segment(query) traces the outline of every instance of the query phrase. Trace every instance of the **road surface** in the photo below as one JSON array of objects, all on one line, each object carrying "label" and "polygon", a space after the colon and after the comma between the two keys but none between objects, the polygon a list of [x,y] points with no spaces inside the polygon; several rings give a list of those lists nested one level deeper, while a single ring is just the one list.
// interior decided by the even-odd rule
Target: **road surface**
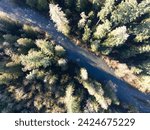
[{"label": "road surface", "polygon": [[80,65],[81,67],[85,67],[88,71],[92,77],[104,83],[106,83],[111,80],[114,84],[116,84],[115,90],[116,94],[121,102],[126,103],[132,105],[137,108],[140,112],[150,112],[150,94],[145,94],[137,90],[125,82],[115,76],[114,71],[108,67],[104,61],[100,58],[92,54],[86,50],[77,46],[73,43],[66,37],[62,34],[58,32],[53,23],[50,19],[45,17],[37,12],[29,8],[25,7],[20,7],[9,0],[0,0],[0,13],[4,13],[5,14],[12,19],[18,21],[22,24],[30,24],[30,25],[39,27],[42,30],[48,32],[56,43],[61,45],[67,50],[68,58],[73,61]]}]

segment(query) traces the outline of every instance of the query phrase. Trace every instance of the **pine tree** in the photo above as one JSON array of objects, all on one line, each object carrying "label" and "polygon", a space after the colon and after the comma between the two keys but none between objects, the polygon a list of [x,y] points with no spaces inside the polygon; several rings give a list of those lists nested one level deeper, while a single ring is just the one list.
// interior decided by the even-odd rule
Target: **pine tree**
[{"label": "pine tree", "polygon": [[26,76],[26,79],[31,80],[39,79],[43,79],[45,75],[45,72],[41,70],[41,71],[37,69],[33,69],[33,70],[29,72]]},{"label": "pine tree", "polygon": [[96,103],[93,99],[89,98],[86,102],[86,104],[84,108],[84,112],[87,113],[96,113],[100,112],[101,108],[100,110],[100,106],[97,101]]},{"label": "pine tree", "polygon": [[44,67],[45,68],[49,66],[50,64],[51,66],[51,60],[48,56],[44,55],[41,51],[38,51],[30,50],[27,55],[22,55],[20,56],[22,65],[24,66],[24,70],[28,70],[37,69],[40,67]]},{"label": "pine tree", "polygon": [[101,87],[101,84],[97,84],[99,83],[95,84],[95,87],[94,84],[91,82],[87,81],[83,81],[82,83],[84,88],[88,90],[86,91],[88,91],[90,95],[94,96],[96,100],[101,106],[103,109],[107,109],[108,108],[108,104],[104,96],[104,94]]},{"label": "pine tree", "polygon": [[68,35],[70,31],[69,22],[66,17],[66,16],[59,6],[57,5],[51,4],[49,5],[50,11],[49,11],[51,19],[53,20],[56,25],[56,26],[58,30],[59,31],[63,33],[64,35]]},{"label": "pine tree", "polygon": [[49,56],[53,56],[54,54],[54,46],[52,45],[53,44],[48,41],[40,39],[41,40],[37,39],[39,40],[36,40],[36,44],[38,48],[39,47],[43,53],[44,54],[48,55]]},{"label": "pine tree", "polygon": [[66,102],[67,112],[70,113],[75,113],[80,112],[80,103],[78,97],[73,96],[74,91],[74,87],[73,83],[71,84],[69,84],[66,89],[65,104]]},{"label": "pine tree", "polygon": [[82,37],[82,40],[86,42],[87,41],[90,39],[91,33],[92,32],[90,28],[89,28],[87,24],[84,28],[84,33]]},{"label": "pine tree", "polygon": [[13,81],[17,79],[19,76],[16,72],[16,74],[14,73],[5,72],[1,73],[0,71],[0,85],[7,84],[8,84]]},{"label": "pine tree", "polygon": [[147,13],[148,13],[148,11],[150,8],[149,6],[150,2],[147,0],[143,0],[139,5],[136,0],[129,0],[127,1],[122,1],[112,13],[111,17],[111,21],[116,25],[122,25],[133,22],[134,21],[138,18]]},{"label": "pine tree", "polygon": [[150,5],[150,1],[148,0],[142,0],[141,3],[139,3],[138,7],[140,15],[147,14],[148,13],[149,15]]},{"label": "pine tree", "polygon": [[34,38],[32,39],[37,38],[38,34],[40,33],[39,28],[27,25],[28,24],[24,24],[22,29],[26,36],[27,37]]},{"label": "pine tree", "polygon": [[140,24],[135,26],[134,24],[131,30],[130,28],[131,32],[132,33],[135,35],[136,35],[135,40],[137,42],[141,42],[149,39],[150,37],[150,19],[144,19]]},{"label": "pine tree", "polygon": [[17,50],[20,50],[23,54],[27,53],[30,49],[30,48],[34,48],[35,46],[35,45],[32,39],[26,38],[20,38],[17,40],[17,44],[18,44],[20,48]]},{"label": "pine tree", "polygon": [[60,45],[56,45],[54,51],[55,49],[55,55],[59,57],[61,57],[65,55],[66,53],[65,49],[61,46]]},{"label": "pine tree", "polygon": [[78,28],[80,29],[84,28],[87,22],[88,18],[88,16],[86,16],[85,12],[83,12],[80,14],[81,18],[78,23]]},{"label": "pine tree", "polygon": [[113,30],[108,34],[108,38],[101,44],[104,46],[109,47],[113,47],[118,46],[122,44],[124,44],[127,39],[129,35],[127,34],[127,30],[125,26],[121,26],[123,27],[119,27],[114,30]]},{"label": "pine tree", "polygon": [[98,14],[99,19],[104,22],[107,18],[108,15],[112,12],[114,8],[115,0],[105,0],[104,7],[102,7],[102,8]]},{"label": "pine tree", "polygon": [[88,80],[88,73],[86,69],[85,68],[81,68],[80,71],[80,75],[83,81],[84,80]]},{"label": "pine tree", "polygon": [[142,62],[142,63],[137,66],[145,72],[145,74],[150,75],[150,60],[148,59]]},{"label": "pine tree", "polygon": [[91,50],[94,52],[98,52],[100,47],[99,43],[101,42],[98,40],[94,40],[96,41],[92,41],[91,46]]},{"label": "pine tree", "polygon": [[107,33],[111,30],[111,23],[107,20],[104,22],[106,23],[100,24],[96,27],[96,31],[94,33],[94,38],[96,39],[100,39],[100,40],[105,37]]},{"label": "pine tree", "polygon": [[129,48],[129,49],[122,52],[122,57],[124,58],[128,58],[144,53],[149,53],[150,51],[150,45],[146,45],[136,46],[134,45]]}]

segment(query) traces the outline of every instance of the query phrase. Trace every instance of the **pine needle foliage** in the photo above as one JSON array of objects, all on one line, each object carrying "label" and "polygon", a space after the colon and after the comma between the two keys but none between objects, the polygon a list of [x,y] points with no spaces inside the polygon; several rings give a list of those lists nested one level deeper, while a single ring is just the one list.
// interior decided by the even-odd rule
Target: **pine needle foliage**
[{"label": "pine needle foliage", "polygon": [[69,22],[66,17],[65,13],[63,12],[59,6],[59,5],[50,4],[49,6],[50,10],[49,13],[51,18],[54,22],[55,23],[58,30],[59,31],[63,33],[64,35],[68,35],[70,31]]}]

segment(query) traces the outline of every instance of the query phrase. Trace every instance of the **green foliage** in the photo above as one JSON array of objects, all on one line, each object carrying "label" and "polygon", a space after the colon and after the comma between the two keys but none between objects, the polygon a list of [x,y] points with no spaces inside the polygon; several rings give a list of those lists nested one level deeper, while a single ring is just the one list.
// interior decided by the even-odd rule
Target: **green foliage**
[{"label": "green foliage", "polygon": [[30,71],[30,73],[26,75],[26,79],[30,80],[41,79],[45,76],[45,72],[43,71],[41,71],[37,69],[32,69],[34,70]]},{"label": "green foliage", "polygon": [[24,65],[24,70],[29,70],[36,69],[40,67],[44,67],[44,68],[48,67],[51,63],[51,61],[50,57],[49,57],[45,55],[40,51],[38,51],[30,50],[28,53],[28,55],[21,55],[20,57],[22,65]]},{"label": "green foliage", "polygon": [[73,96],[74,91],[74,87],[73,83],[71,84],[69,84],[66,89],[65,104],[66,102],[67,112],[70,113],[76,113],[80,112],[80,99],[79,101],[78,97]]},{"label": "green foliage", "polygon": [[119,27],[114,30],[113,30],[108,34],[108,38],[102,43],[103,46],[110,47],[118,46],[122,44],[124,44],[128,37],[129,36],[126,31],[127,31],[125,26],[121,26],[123,27]]},{"label": "green foliage", "polygon": [[98,16],[101,21],[105,22],[105,20],[106,20],[108,15],[112,12],[114,8],[115,0],[105,0],[104,7],[102,7],[102,8],[98,14],[97,16]]},{"label": "green foliage", "polygon": [[[110,99],[104,96],[104,92],[101,84],[92,79],[85,68],[81,68],[73,62],[66,59],[66,53],[65,49],[61,46],[54,43],[51,38],[43,39],[31,39],[31,36],[27,38],[20,38],[24,32],[28,34],[26,29],[22,25],[21,32],[22,34],[17,35],[8,34],[3,38],[3,42],[10,41],[12,43],[2,46],[2,50],[5,55],[0,62],[0,85],[3,86],[5,85],[5,89],[2,98],[0,98],[0,103],[4,104],[0,111],[4,111],[5,109],[9,112],[84,112],[85,103],[90,99],[92,99],[92,104],[96,104],[99,106],[94,108],[98,112],[104,112],[109,109],[110,103],[109,104]],[[11,104],[7,109],[6,101],[3,100],[7,98],[7,104]],[[38,34],[34,36],[39,38],[40,33],[36,32]],[[9,97],[8,95],[11,95],[13,102]],[[15,36],[18,39],[12,40]],[[31,26],[27,26],[30,31]],[[4,36],[3,32],[0,36]],[[88,96],[84,94],[87,92]],[[88,110],[88,107],[85,109]],[[28,32],[31,33],[31,31]]]},{"label": "green foliage", "polygon": [[42,40],[36,40],[36,44],[38,48],[39,47],[43,53],[51,57],[54,55],[54,47],[51,42],[44,40],[40,39]]},{"label": "green foliage", "polygon": [[131,28],[131,33],[132,33],[136,35],[135,40],[135,42],[141,42],[145,40],[148,40],[150,37],[150,19],[146,19],[144,20],[140,23],[141,24],[134,26],[134,24],[132,30]]},{"label": "green foliage", "polygon": [[118,24],[123,25],[125,24],[133,21],[137,19],[136,18],[140,16],[140,12],[138,10],[138,4],[136,0],[130,0],[128,1],[123,1],[118,5],[116,10],[113,11],[111,16],[111,20],[114,24]]},{"label": "green foliage", "polygon": [[94,96],[97,102],[100,104],[103,109],[107,109],[108,108],[108,104],[104,96],[103,97],[104,93],[101,87],[101,84],[100,84],[96,82],[95,84],[90,82],[84,81],[83,80],[83,84],[84,88],[86,88],[90,95]]},{"label": "green foliage", "polygon": [[19,50],[23,53],[27,53],[28,52],[30,48],[34,47],[34,43],[33,40],[32,40],[28,38],[20,38],[17,40],[17,44],[20,46]]},{"label": "green foliage", "polygon": [[16,30],[20,28],[21,25],[17,22],[10,19],[11,18],[6,17],[6,15],[2,13],[0,15],[0,31],[6,33],[16,33]]},{"label": "green foliage", "polygon": [[117,7],[117,9],[112,12],[112,14],[111,19],[113,23],[117,25],[117,24],[122,25],[133,22],[134,21],[138,18],[147,13],[148,13],[148,11],[150,8],[149,6],[150,2],[147,0],[143,0],[139,5],[136,0],[130,0],[128,1],[122,1]]},{"label": "green foliage", "polygon": [[128,50],[126,50],[123,52],[122,53],[123,58],[129,58],[143,53],[150,52],[150,45],[146,45],[136,46],[135,45],[131,46]]},{"label": "green foliage", "polygon": [[23,31],[25,36],[31,38],[32,39],[36,39],[38,35],[39,36],[40,36],[40,32],[41,33],[39,28],[37,27],[30,26],[26,24],[24,24],[22,30]]},{"label": "green foliage", "polygon": [[50,9],[49,13],[51,18],[54,22],[55,23],[58,30],[59,31],[63,33],[64,35],[68,35],[70,31],[69,22],[66,17],[66,16],[59,6],[58,5],[50,4],[49,7]]},{"label": "green foliage", "polygon": [[111,27],[111,23],[107,20],[106,19],[105,23],[101,24],[98,25],[95,32],[94,33],[94,38],[96,39],[100,39],[104,38],[109,31],[110,31]]},{"label": "green foliage", "polygon": [[137,66],[144,71],[147,75],[150,75],[150,60],[148,60],[150,59],[146,60],[140,64]]},{"label": "green foliage", "polygon": [[91,2],[94,10],[98,10],[103,4],[105,0],[92,0],[88,1]]},{"label": "green foliage", "polygon": [[17,43],[21,46],[28,47],[26,46],[30,46],[34,43],[33,42],[31,39],[26,38],[19,38],[17,41]]},{"label": "green foliage", "polygon": [[88,26],[87,24],[84,29],[84,34],[83,35],[82,40],[86,42],[87,41],[90,39],[91,34],[91,30]]},{"label": "green foliage", "polygon": [[85,68],[81,68],[80,71],[80,75],[82,80],[88,80],[88,73],[86,69]]},{"label": "green foliage", "polygon": [[66,52],[65,51],[65,50],[62,46],[58,45],[57,45],[55,47],[55,55],[59,57],[64,56]]},{"label": "green foliage", "polygon": [[96,102],[92,99],[91,98],[87,100],[86,105],[84,108],[84,112],[87,113],[93,113],[102,112],[104,111],[100,111],[100,104],[99,106],[98,102]]},{"label": "green foliage", "polygon": [[0,71],[0,85],[4,84],[8,84],[10,82],[18,78],[18,75],[13,73],[1,73]]},{"label": "green foliage", "polygon": [[83,12],[80,14],[81,18],[78,23],[78,28],[81,29],[85,27],[88,17],[88,16],[85,15],[85,12]]},{"label": "green foliage", "polygon": [[[51,38],[41,33],[39,29],[28,25],[21,25],[6,18],[0,18],[0,48],[2,52],[0,53],[3,57],[0,60],[0,95],[2,95],[0,99],[0,111],[5,112],[110,112],[114,110],[113,105],[118,105],[118,107],[122,107],[120,102],[115,94],[114,85],[111,81],[107,85],[103,85],[99,82],[92,79],[85,68],[81,68],[76,64],[66,58],[67,53],[63,47],[54,43]],[[119,1],[111,0],[65,0],[61,1],[57,0],[25,0],[27,5],[40,11],[48,14],[48,5],[50,9],[49,13],[58,30],[69,37],[70,33],[74,37],[81,38],[93,52],[98,52],[127,63],[130,62],[131,66],[135,67],[133,60],[140,59],[140,63],[136,65],[141,71],[137,74],[143,77],[144,82],[148,83],[149,67],[149,57],[150,47],[149,42],[150,34],[149,30],[150,25],[149,16],[150,3],[149,0],[143,0],[139,3],[135,0],[123,0]],[[142,76],[143,72],[146,76]]]},{"label": "green foliage", "polygon": [[149,15],[150,11],[149,13],[150,7],[150,1],[148,0],[142,0],[140,4],[138,6],[140,14],[140,15],[147,14],[148,13]]}]

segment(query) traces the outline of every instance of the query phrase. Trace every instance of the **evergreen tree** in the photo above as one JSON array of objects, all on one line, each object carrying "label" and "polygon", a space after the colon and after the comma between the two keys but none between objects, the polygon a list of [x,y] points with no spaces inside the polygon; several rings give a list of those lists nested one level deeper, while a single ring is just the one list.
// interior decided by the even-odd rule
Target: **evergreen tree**
[{"label": "evergreen tree", "polygon": [[115,0],[105,0],[104,7],[102,8],[98,14],[99,19],[104,22],[107,18],[108,15],[112,12],[114,8]]},{"label": "evergreen tree", "polygon": [[69,22],[66,17],[66,16],[59,6],[57,5],[51,4],[49,5],[50,11],[49,11],[51,19],[54,21],[58,30],[59,31],[63,33],[64,35],[68,35],[70,31]]},{"label": "evergreen tree", "polygon": [[74,85],[73,84],[69,84],[66,89],[65,104],[66,102],[67,112],[72,113],[76,113],[80,112],[80,103],[78,97],[73,96],[74,90]]},{"label": "evergreen tree", "polygon": [[83,35],[82,40],[86,42],[87,41],[90,39],[91,34],[91,30],[88,26],[87,24],[84,29],[84,34]]},{"label": "evergreen tree", "polygon": [[123,51],[122,54],[123,58],[128,58],[144,53],[149,53],[150,51],[150,45],[146,45],[136,46],[135,45],[131,46],[128,50]]},{"label": "evergreen tree", "polygon": [[[95,97],[96,101],[100,104],[103,109],[107,109],[108,108],[108,104],[106,100],[103,95],[103,91],[101,91],[101,84],[97,84],[98,86],[95,85],[94,87],[94,84],[86,81],[83,81],[83,85],[85,89],[86,88],[88,90],[89,94]],[[98,89],[95,88],[96,86],[97,88]]]},{"label": "evergreen tree", "polygon": [[100,24],[96,27],[96,31],[94,33],[94,38],[96,39],[100,39],[104,38],[109,31],[110,31],[111,27],[111,23],[107,20],[104,22],[106,23]]},{"label": "evergreen tree", "polygon": [[28,55],[22,55],[20,56],[22,65],[24,65],[24,70],[29,70],[36,69],[40,67],[44,67],[44,68],[48,67],[51,63],[51,61],[49,57],[45,55],[40,51],[38,51],[30,50],[28,53]]},{"label": "evergreen tree", "polygon": [[114,30],[113,30],[108,34],[108,38],[102,43],[103,46],[110,47],[119,46],[120,44],[124,44],[128,37],[129,36],[126,31],[127,31],[125,26],[121,26],[123,27],[119,27]]}]

